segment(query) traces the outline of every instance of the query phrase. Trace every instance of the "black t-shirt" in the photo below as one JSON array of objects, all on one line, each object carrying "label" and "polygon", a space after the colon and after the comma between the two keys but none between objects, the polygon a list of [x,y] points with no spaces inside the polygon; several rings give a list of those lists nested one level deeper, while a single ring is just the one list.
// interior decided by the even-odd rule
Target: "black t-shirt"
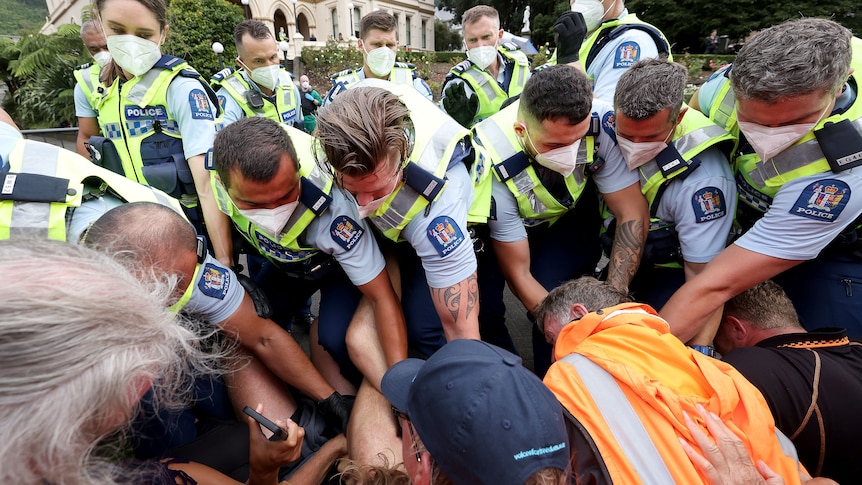
[{"label": "black t-shirt", "polygon": [[[732,365],[762,392],[775,419],[777,427],[796,444],[800,460],[812,476],[824,476],[835,480],[839,483],[854,483],[862,477],[862,456],[858,451],[859,431],[862,427],[862,343],[856,338],[848,339],[844,329],[824,328],[812,332],[781,335],[765,339],[753,347],[738,348],[725,355],[723,360]],[[802,430],[798,431],[810,409],[811,414]],[[818,367],[819,356],[819,378],[815,389],[815,371]],[[812,396],[816,390],[816,405],[812,407]]]}]

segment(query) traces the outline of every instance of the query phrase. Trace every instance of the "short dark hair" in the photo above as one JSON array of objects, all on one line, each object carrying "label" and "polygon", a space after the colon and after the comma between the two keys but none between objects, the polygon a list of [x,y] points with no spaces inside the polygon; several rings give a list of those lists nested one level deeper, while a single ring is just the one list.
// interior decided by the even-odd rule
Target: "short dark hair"
[{"label": "short dark hair", "polygon": [[766,280],[729,299],[724,306],[724,317],[732,316],[746,321],[754,327],[762,330],[778,328],[787,328],[802,329],[795,307],[780,285],[771,280]]},{"label": "short dark hair", "polygon": [[565,119],[572,125],[580,123],[591,113],[593,96],[591,83],[582,71],[569,65],[555,65],[539,71],[528,80],[521,95],[520,100],[519,112],[528,115],[537,121]]},{"label": "short dark hair", "polygon": [[216,171],[226,189],[230,187],[230,177],[233,171],[237,171],[243,178],[258,182],[267,182],[274,177],[280,166],[281,155],[286,153],[293,162],[295,169],[299,167],[296,151],[285,128],[276,121],[262,117],[246,117],[228,125],[217,133],[213,146],[213,155]]},{"label": "short dark hair", "polygon": [[242,39],[246,33],[254,39],[261,40],[269,38],[273,38],[272,34],[266,24],[260,21],[251,19],[253,20],[246,20],[236,25],[234,32],[235,46],[239,49],[242,44]]},{"label": "short dark hair", "polygon": [[359,23],[360,39],[364,39],[371,29],[377,29],[386,32],[396,31],[397,36],[397,24],[393,15],[381,10],[376,10],[367,14],[361,18]]}]

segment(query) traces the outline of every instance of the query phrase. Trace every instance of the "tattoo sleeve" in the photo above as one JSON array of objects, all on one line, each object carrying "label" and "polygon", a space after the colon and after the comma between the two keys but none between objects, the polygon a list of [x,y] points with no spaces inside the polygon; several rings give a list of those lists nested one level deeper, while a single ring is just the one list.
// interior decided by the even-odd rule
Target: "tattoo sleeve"
[{"label": "tattoo sleeve", "polygon": [[608,282],[618,288],[627,290],[629,285],[639,266],[646,237],[642,220],[632,220],[619,224],[616,231],[609,263]]},{"label": "tattoo sleeve", "polygon": [[[460,336],[463,330],[468,330],[474,325],[467,322],[475,321],[476,331],[478,331],[478,318],[479,302],[477,276],[475,272],[466,279],[454,285],[444,288],[430,288],[432,299],[443,323],[447,335],[447,339],[451,339],[450,335]],[[469,325],[466,329],[462,327]]]}]

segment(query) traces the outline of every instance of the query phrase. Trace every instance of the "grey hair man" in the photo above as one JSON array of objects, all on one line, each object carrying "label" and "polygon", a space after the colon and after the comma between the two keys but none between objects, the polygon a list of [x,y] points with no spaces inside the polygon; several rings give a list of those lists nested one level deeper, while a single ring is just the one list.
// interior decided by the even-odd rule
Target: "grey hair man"
[{"label": "grey hair man", "polygon": [[[724,249],[734,218],[737,194],[736,184],[727,157],[733,146],[734,137],[699,112],[683,104],[688,71],[679,64],[658,59],[646,59],[636,63],[620,77],[614,99],[616,119],[616,138],[629,169],[638,173],[641,190],[650,206],[651,222],[643,259],[630,287],[635,298],[659,309],[685,281],[700,273],[709,261]],[[717,312],[701,338],[695,338],[691,344],[709,346],[720,316]]]},{"label": "grey hair man", "polygon": [[743,47],[732,66],[724,69],[702,87],[698,95],[699,108],[718,124],[726,127],[740,139],[732,161],[739,189],[739,204],[736,217],[744,233],[710,262],[702,272],[679,289],[661,311],[677,336],[686,341],[706,326],[709,318],[725,301],[760,282],[773,278],[782,286],[799,311],[801,323],[810,330],[829,322],[842,322],[850,335],[862,335],[862,304],[857,296],[862,279],[858,219],[862,212],[862,168],[858,168],[862,143],[862,136],[856,127],[862,102],[856,93],[862,65],[852,53],[859,43],[846,28],[830,20],[808,18],[789,21],[762,31]]},{"label": "grey hair man", "polygon": [[96,136],[102,134],[97,120],[98,112],[97,107],[105,86],[110,84],[109,80],[101,81],[100,76],[103,67],[110,63],[112,58],[107,46],[107,41],[99,21],[95,20],[88,20],[81,25],[80,36],[84,46],[93,58],[94,62],[78,66],[73,73],[76,80],[76,85],[74,89],[74,99],[79,128],[76,141],[76,152],[85,157],[89,158],[90,154],[86,146],[91,136]]},{"label": "grey hair man", "polygon": [[715,338],[716,348],[724,354],[723,360],[732,365],[762,392],[779,428],[791,438],[799,453],[800,461],[812,475],[827,477],[842,483],[852,483],[862,472],[862,466],[854,451],[862,419],[855,405],[862,397],[862,342],[857,338],[848,338],[844,328],[823,328],[808,332],[800,324],[793,305],[780,286],[771,280],[767,280],[730,299],[724,306],[724,316]]}]

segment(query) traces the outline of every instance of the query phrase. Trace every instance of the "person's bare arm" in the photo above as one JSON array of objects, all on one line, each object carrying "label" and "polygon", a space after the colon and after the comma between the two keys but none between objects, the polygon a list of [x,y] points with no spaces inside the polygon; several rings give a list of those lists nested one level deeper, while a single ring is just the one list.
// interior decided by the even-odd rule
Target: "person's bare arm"
[{"label": "person's bare arm", "polygon": [[542,300],[547,296],[548,292],[533,276],[530,270],[530,254],[528,238],[512,242],[504,242],[492,240],[492,244],[497,256],[501,271],[515,296],[519,299],[528,311],[532,313]]},{"label": "person's bare arm", "polygon": [[472,339],[480,339],[478,324],[479,302],[477,277],[475,272],[460,282],[446,288],[430,288],[432,300],[443,325],[444,334],[448,342],[458,338]]},{"label": "person's bare arm", "polygon": [[640,183],[635,183],[621,190],[603,195],[604,200],[616,219],[616,229],[609,261],[608,282],[618,288],[627,290],[629,285],[639,266],[649,227],[649,209],[645,198],[641,192]]},{"label": "person's bare arm", "polygon": [[384,269],[371,281],[358,287],[368,301],[373,311],[375,326],[386,361],[387,367],[391,366],[407,357],[407,333],[405,320],[401,307],[386,270]]},{"label": "person's bare arm", "polygon": [[218,209],[211,184],[210,173],[205,166],[205,154],[190,157],[188,161],[193,177],[210,242],[216,257],[221,263],[229,267],[234,266],[232,250],[231,225],[229,218]]},{"label": "person's bare arm", "polygon": [[[723,307],[723,303],[706,319],[706,323],[702,329],[687,342],[690,345],[709,346],[713,345],[713,340],[721,322]],[[695,263],[684,261],[684,268],[686,281],[689,281],[702,272],[708,263]]]},{"label": "person's bare arm", "polygon": [[689,341],[707,325],[709,319],[727,300],[751,287],[803,262],[796,260],[787,260],[763,255],[732,244],[718,255],[695,277],[683,285],[670,299],[660,311],[661,316],[669,323],[671,332],[684,342]]},{"label": "person's bare arm", "polygon": [[86,158],[90,159],[90,154],[85,145],[89,140],[91,136],[97,136],[101,134],[100,128],[98,124],[97,118],[85,117],[78,117],[78,132],[76,140],[76,149],[77,153]]},{"label": "person's bare arm", "polygon": [[314,400],[324,400],[335,391],[318,372],[302,349],[291,335],[271,320],[262,318],[256,312],[251,298],[246,294],[238,310],[220,325],[225,331],[265,365],[271,372],[287,383],[295,387]]}]

